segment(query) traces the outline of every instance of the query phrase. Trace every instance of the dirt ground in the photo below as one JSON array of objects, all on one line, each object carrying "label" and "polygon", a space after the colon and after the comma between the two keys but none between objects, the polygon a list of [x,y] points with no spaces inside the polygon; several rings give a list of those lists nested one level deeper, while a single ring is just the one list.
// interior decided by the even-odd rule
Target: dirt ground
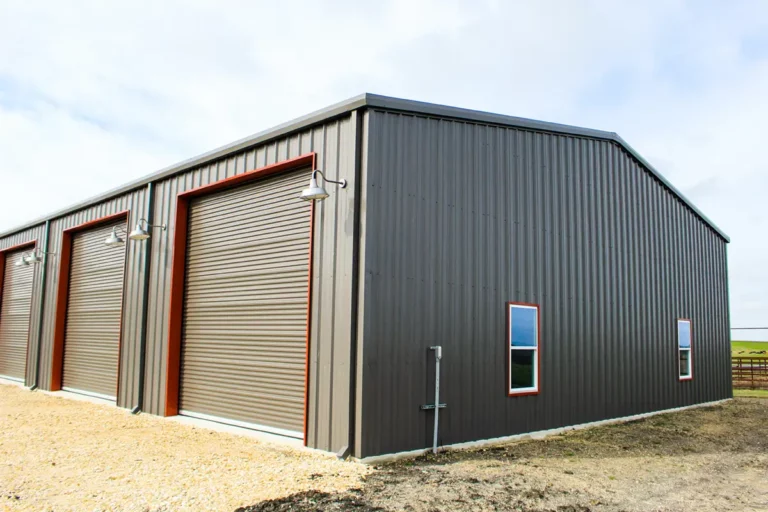
[{"label": "dirt ground", "polygon": [[0,383],[0,511],[207,511],[232,511],[238,507],[313,489],[321,492],[336,493],[360,485],[361,477],[371,470],[361,464],[339,461],[332,456],[260,441],[251,437],[211,431],[148,415],[133,416],[124,409],[61,398]]},{"label": "dirt ground", "polygon": [[127,510],[134,511],[212,510],[248,512],[283,511],[507,511],[735,511],[768,510],[768,400],[740,398],[723,405],[658,416],[641,421],[574,432],[540,441],[529,441],[473,451],[456,451],[370,468],[357,463],[337,461],[325,455],[269,444],[244,436],[215,432],[145,415],[134,416],[113,407],[73,401],[0,384],[0,510]]},{"label": "dirt ground", "polygon": [[450,452],[378,467],[358,489],[339,494],[310,492],[245,508],[246,512],[335,510],[476,511],[579,512],[598,511],[768,511],[768,399],[737,399],[722,405],[657,416],[634,422],[573,432],[539,441],[530,441],[474,451]]}]

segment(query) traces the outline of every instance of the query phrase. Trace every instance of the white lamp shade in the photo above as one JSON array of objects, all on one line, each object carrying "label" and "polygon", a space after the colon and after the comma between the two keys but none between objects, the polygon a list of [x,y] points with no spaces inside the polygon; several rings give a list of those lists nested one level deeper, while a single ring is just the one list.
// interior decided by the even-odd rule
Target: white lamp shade
[{"label": "white lamp shade", "polygon": [[300,198],[307,201],[318,200],[323,200],[329,196],[328,192],[322,187],[319,186],[315,178],[311,178],[308,188],[303,190],[300,196]]},{"label": "white lamp shade", "polygon": [[142,241],[151,238],[149,234],[146,230],[142,228],[140,224],[137,224],[135,229],[128,235],[129,239],[138,241]]},{"label": "white lamp shade", "polygon": [[125,241],[119,237],[116,232],[116,228],[113,228],[112,232],[105,241],[105,244],[110,247],[122,245]]},{"label": "white lamp shade", "polygon": [[36,264],[42,262],[43,258],[41,254],[37,252],[32,252],[26,259],[25,257],[25,261],[28,265],[30,263],[34,263]]}]

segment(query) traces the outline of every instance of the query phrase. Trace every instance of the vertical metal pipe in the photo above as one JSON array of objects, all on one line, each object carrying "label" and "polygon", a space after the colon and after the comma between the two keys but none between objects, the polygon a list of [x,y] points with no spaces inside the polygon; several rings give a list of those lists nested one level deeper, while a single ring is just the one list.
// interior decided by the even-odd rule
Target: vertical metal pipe
[{"label": "vertical metal pipe", "polygon": [[50,220],[46,220],[42,252],[43,254],[41,275],[40,296],[38,319],[37,348],[36,352],[34,384],[29,389],[34,390],[39,387],[40,363],[43,342],[42,337],[44,321],[44,312],[48,256],[50,225]]},{"label": "vertical metal pipe", "polygon": [[[142,319],[140,333],[140,349],[139,362],[137,403],[131,412],[135,414],[143,410],[145,385],[146,348],[147,344],[148,305],[152,246],[152,236],[145,241],[144,252],[142,294]],[[151,226],[154,222],[154,191],[153,182],[147,183],[147,197],[146,222]]]},{"label": "vertical metal pipe", "polygon": [[440,366],[442,354],[442,346],[433,346],[429,349],[435,351],[435,390],[434,419],[433,442],[433,454],[437,454],[439,422],[439,414],[440,404],[439,400],[440,382]]}]

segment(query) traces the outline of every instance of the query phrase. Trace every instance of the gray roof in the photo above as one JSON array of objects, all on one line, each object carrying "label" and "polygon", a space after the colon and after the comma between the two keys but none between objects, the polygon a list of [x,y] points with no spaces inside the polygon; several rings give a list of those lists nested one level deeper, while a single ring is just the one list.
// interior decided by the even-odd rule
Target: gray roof
[{"label": "gray roof", "polygon": [[660,181],[728,243],[731,239],[622,138],[617,133],[578,127],[479,111],[365,93],[322,109],[170,166],[119,187],[0,234],[3,237],[70,213],[178,173],[182,172],[210,161],[269,140],[346,114],[360,108],[369,107],[449,118],[579,136],[613,141],[622,147],[642,164]]}]

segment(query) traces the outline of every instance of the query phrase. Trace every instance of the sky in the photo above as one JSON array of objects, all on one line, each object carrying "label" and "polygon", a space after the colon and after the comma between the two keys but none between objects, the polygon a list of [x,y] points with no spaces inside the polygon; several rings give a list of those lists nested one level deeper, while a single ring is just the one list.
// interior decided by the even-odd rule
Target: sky
[{"label": "sky", "polygon": [[[376,93],[617,132],[728,235],[731,322],[734,327],[768,327],[768,188],[768,161],[765,156],[768,116],[768,1],[471,0],[283,1],[105,1],[0,0],[0,233],[195,155],[364,92]],[[767,331],[734,331],[734,339],[768,339]]]}]

